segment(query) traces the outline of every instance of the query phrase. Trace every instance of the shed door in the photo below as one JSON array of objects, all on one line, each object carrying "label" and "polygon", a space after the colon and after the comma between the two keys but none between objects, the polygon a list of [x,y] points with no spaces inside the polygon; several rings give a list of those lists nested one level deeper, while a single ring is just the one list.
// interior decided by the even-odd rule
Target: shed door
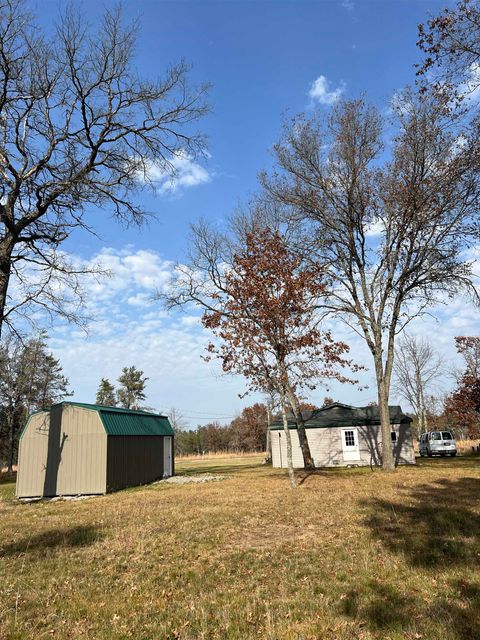
[{"label": "shed door", "polygon": [[349,428],[345,428],[341,429],[341,437],[342,441],[343,457],[344,461],[356,461],[360,460],[360,455],[358,437],[358,430],[354,427]]},{"label": "shed door", "polygon": [[164,477],[168,477],[172,476],[172,436],[164,436],[164,469],[163,473]]}]

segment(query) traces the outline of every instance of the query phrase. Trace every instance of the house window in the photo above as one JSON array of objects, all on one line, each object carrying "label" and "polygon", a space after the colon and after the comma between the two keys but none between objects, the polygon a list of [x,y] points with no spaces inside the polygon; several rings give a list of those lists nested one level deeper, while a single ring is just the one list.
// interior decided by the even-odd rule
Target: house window
[{"label": "house window", "polygon": [[394,431],[392,431],[391,434],[391,439],[392,443],[396,443],[397,441],[397,433]]},{"label": "house window", "polygon": [[355,438],[354,431],[345,431],[344,433],[345,441],[345,445],[348,446],[355,446]]}]

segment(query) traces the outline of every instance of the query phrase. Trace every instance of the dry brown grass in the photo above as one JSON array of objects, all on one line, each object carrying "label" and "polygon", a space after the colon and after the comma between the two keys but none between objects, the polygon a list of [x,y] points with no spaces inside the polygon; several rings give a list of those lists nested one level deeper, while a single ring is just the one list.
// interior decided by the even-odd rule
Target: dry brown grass
[{"label": "dry brown grass", "polygon": [[81,502],[48,502],[21,505],[11,499],[11,485],[0,485],[0,601],[0,639],[85,638],[96,640],[199,640],[354,640],[455,640],[480,638],[480,510],[479,505],[480,471],[478,458],[422,460],[418,467],[404,467],[391,474],[361,469],[339,469],[299,474],[301,485],[297,491],[290,491],[285,471],[260,465],[261,457],[190,460],[178,463],[178,472],[226,474],[232,478],[218,483],[178,485],[162,484],[139,488]]},{"label": "dry brown grass", "polygon": [[456,440],[457,450],[460,455],[472,455],[472,449],[478,450],[478,448],[480,445],[480,439],[474,440]]}]

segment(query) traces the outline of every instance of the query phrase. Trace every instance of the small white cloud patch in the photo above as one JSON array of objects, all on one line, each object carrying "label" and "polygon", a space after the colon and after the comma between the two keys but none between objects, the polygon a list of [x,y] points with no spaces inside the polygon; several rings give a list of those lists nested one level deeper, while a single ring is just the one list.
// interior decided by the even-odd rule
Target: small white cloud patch
[{"label": "small white cloud patch", "polygon": [[320,75],[312,84],[308,94],[311,99],[315,100],[324,105],[332,105],[340,99],[345,90],[345,83],[341,82],[336,89],[331,89],[329,80],[324,75]]},{"label": "small white cloud patch", "polygon": [[153,164],[149,167],[148,176],[151,181],[157,184],[159,193],[163,194],[170,193],[176,193],[182,189],[196,186],[210,182],[212,177],[205,167],[196,162],[191,155],[183,151],[174,156],[170,161],[170,167],[168,171],[163,167]]},{"label": "small white cloud patch", "polygon": [[382,235],[385,231],[385,227],[384,223],[379,220],[376,220],[366,227],[365,232],[365,237],[378,237]]}]

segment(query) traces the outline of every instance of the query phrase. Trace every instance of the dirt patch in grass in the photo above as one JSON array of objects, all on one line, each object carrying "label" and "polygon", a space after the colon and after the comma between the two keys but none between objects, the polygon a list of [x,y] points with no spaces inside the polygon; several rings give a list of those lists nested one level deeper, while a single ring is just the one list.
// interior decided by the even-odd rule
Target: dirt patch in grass
[{"label": "dirt patch in grass", "polygon": [[103,496],[91,501],[23,504],[9,498],[12,487],[3,484],[7,496],[0,505],[0,640],[91,638],[98,640],[319,640],[467,640],[480,638],[480,500],[479,458],[424,460],[416,467],[403,467],[391,474],[361,469],[339,469],[297,474],[303,484],[291,492],[285,471],[261,465],[261,457],[244,459],[220,458],[178,462],[178,473],[192,477],[199,474],[229,475],[228,481],[181,484],[161,483]]}]

